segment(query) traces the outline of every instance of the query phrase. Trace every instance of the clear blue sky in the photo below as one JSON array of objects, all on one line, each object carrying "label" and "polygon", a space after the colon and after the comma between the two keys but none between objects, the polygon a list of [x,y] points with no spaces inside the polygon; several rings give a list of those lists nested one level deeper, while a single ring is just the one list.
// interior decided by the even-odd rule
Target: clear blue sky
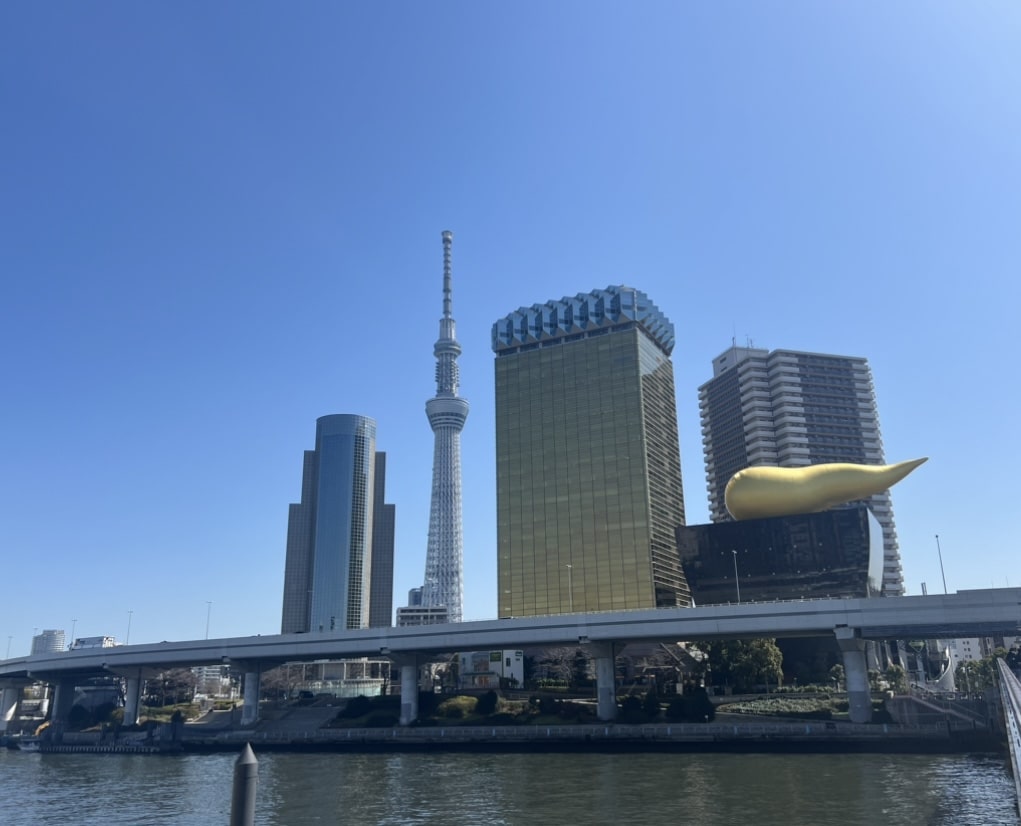
[{"label": "clear blue sky", "polygon": [[461,345],[461,392],[473,405],[464,434],[466,619],[494,618],[496,561],[492,322],[520,306],[623,282],[646,291],[676,326],[675,369],[688,523],[708,521],[696,391],[729,342],[868,357],[873,368],[887,460],[931,457],[892,494],[908,593],[942,591],[935,536],[939,534],[949,590],[1021,584],[1016,528],[1021,292],[1021,15],[1016,3],[586,2],[8,3],[0,11],[0,368],[0,646],[25,654],[36,627],[125,637],[131,611],[131,642],[202,637],[209,610],[211,637],[278,632],[288,508],[299,497],[303,450],[312,448],[317,416],[345,412],[373,416],[388,460],[388,500],[397,505],[395,605],[423,578],[433,443],[423,404],[435,392],[433,348],[441,312],[442,229],[454,231],[454,313]]}]

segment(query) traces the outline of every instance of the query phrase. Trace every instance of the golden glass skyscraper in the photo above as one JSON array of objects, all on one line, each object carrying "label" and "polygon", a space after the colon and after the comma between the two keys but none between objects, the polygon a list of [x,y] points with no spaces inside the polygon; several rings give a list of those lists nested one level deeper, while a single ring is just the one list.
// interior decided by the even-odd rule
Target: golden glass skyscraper
[{"label": "golden glass skyscraper", "polygon": [[643,292],[624,286],[611,287],[518,310],[494,323],[492,341],[495,358],[499,617],[690,605],[690,594],[678,559],[674,528],[685,523],[673,372],[670,356],[674,342],[673,326]]}]

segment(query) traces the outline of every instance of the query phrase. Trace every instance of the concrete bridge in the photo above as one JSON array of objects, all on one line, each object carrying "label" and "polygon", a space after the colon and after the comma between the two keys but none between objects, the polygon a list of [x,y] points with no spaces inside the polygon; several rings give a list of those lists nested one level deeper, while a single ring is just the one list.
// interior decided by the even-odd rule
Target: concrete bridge
[{"label": "concrete bridge", "polygon": [[401,668],[401,725],[408,725],[417,718],[417,678],[419,665],[440,655],[464,651],[569,645],[584,647],[596,661],[598,716],[611,721],[616,715],[614,656],[628,642],[667,642],[766,637],[835,637],[843,654],[851,721],[868,722],[872,714],[864,648],[867,640],[950,638],[1021,634],[1021,587],[958,592],[954,594],[862,599],[823,599],[530,617],[423,626],[169,642],[56,652],[0,661],[0,729],[14,714],[19,687],[32,680],[54,684],[53,719],[66,719],[77,680],[114,673],[126,680],[125,722],[136,721],[142,681],[168,668],[228,664],[245,672],[242,725],[254,725],[258,708],[260,673],[284,663],[383,656]]}]

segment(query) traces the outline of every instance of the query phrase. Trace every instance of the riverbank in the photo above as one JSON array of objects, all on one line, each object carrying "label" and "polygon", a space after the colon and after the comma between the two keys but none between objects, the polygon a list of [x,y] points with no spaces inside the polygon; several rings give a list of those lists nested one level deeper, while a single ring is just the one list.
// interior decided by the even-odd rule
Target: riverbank
[{"label": "riverbank", "polygon": [[602,724],[554,726],[475,726],[319,729],[308,731],[286,731],[232,730],[213,733],[190,731],[187,725],[180,744],[188,752],[236,751],[248,742],[258,751],[294,751],[409,752],[438,750],[484,752],[682,752],[887,753],[914,754],[943,753],[1004,753],[1003,740],[985,731],[952,730],[944,726],[863,725],[847,723],[799,722],[728,722],[701,724],[654,724],[638,725]]}]

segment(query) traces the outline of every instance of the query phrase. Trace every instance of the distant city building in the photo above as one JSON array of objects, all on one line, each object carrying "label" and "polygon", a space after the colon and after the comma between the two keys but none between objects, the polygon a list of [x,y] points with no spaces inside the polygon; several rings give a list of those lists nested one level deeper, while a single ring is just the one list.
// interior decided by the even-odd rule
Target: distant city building
[{"label": "distant city building", "polygon": [[[710,513],[713,522],[729,521],[724,499],[725,486],[735,472],[753,465],[796,467],[835,462],[885,464],[872,376],[866,359],[786,350],[771,351],[735,345],[713,360],[713,378],[698,388]],[[883,595],[894,596],[903,594],[903,577],[889,491],[869,497],[867,504],[884,530]]]},{"label": "distant city building", "polygon": [[426,607],[445,607],[448,622],[461,622],[463,609],[463,561],[462,482],[460,454],[460,438],[469,410],[468,402],[458,395],[459,373],[456,361],[462,350],[456,338],[452,307],[451,231],[443,231],[442,236],[444,255],[443,294],[443,309],[438,338],[435,344],[437,394],[426,402],[426,413],[434,435],[434,451],[431,500],[426,559],[425,578],[422,588],[422,605]]},{"label": "distant city building", "polygon": [[52,629],[54,630],[44,630],[39,634],[32,638],[31,655],[53,653],[65,650],[65,634],[64,630]]},{"label": "distant city building", "polygon": [[642,291],[620,285],[516,310],[493,325],[492,344],[495,355],[497,479],[498,614],[502,617],[689,605],[691,597],[678,560],[675,527],[685,524],[673,368],[669,357],[674,345],[674,326]]},{"label": "distant city building", "polygon": [[419,605],[399,607],[397,611],[396,623],[398,627],[417,626],[450,622],[446,606],[425,606]]},{"label": "distant city building", "polygon": [[964,662],[977,661],[983,659],[984,655],[982,642],[982,638],[959,638],[947,640],[947,644],[952,652],[955,664]]},{"label": "distant city building", "polygon": [[196,691],[209,697],[220,696],[230,693],[230,682],[229,667],[222,665],[210,665],[208,666],[198,666],[191,669],[196,678]]},{"label": "distant city building", "polygon": [[463,652],[458,654],[458,689],[476,689],[524,686],[524,659],[522,650],[498,650],[492,651]]},{"label": "distant city building", "polygon": [[390,682],[391,662],[385,658],[375,659],[359,658],[351,660],[327,661],[292,665],[296,678],[292,688],[298,692],[318,696],[327,694],[342,698],[348,698],[360,696],[376,696],[387,692]]},{"label": "distant city building", "polygon": [[1001,648],[1008,651],[1013,648],[1021,646],[1021,637],[1015,636],[997,636],[982,638],[982,649],[984,657],[988,657],[993,656],[997,649]]},{"label": "distant city building", "polygon": [[[376,455],[376,425],[373,419],[358,415],[338,414],[317,419],[316,448],[305,452],[301,502],[290,506],[287,541],[281,633],[323,632],[364,628],[370,625],[372,564],[378,559],[384,577],[392,577],[393,531],[393,511],[376,522],[375,510],[383,498],[383,480],[376,480],[376,474],[385,475],[385,462]],[[374,547],[374,527],[383,525],[378,547]]]},{"label": "distant city building", "polygon": [[385,503],[386,454],[378,451],[375,458],[374,496],[371,561],[370,594],[370,612],[369,623],[370,627],[388,627],[393,625],[393,588],[395,529],[395,505]]}]

